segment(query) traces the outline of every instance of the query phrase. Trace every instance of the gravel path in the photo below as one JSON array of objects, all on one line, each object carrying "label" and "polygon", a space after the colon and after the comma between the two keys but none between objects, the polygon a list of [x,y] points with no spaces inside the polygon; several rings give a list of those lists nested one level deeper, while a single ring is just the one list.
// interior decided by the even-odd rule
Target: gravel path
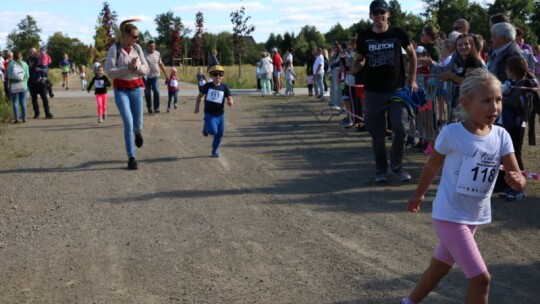
[{"label": "gravel path", "polygon": [[[202,116],[193,114],[195,90],[185,89],[178,110],[144,117],[144,146],[136,151],[140,170],[126,171],[122,123],[111,96],[109,100],[109,119],[98,125],[93,95],[80,91],[62,91],[58,88],[51,105],[54,120],[30,119],[25,124],[9,125],[0,138],[2,149],[0,157],[0,303],[395,303],[412,288],[429,261],[436,241],[431,225],[429,202],[418,215],[405,212],[405,204],[426,158],[417,152],[407,151],[405,157],[413,178],[413,183],[401,184],[392,177],[387,185],[372,184],[373,166],[368,134],[339,128],[336,121],[320,115],[326,104],[301,95],[291,98],[235,94],[235,106],[226,109],[227,125],[220,159],[210,158],[211,139],[201,136]],[[493,198],[493,223],[478,229],[477,240],[493,277],[490,303],[536,303],[540,297],[540,241],[539,200],[538,191],[524,202],[512,203]],[[424,303],[462,303],[468,282],[456,267]]]}]

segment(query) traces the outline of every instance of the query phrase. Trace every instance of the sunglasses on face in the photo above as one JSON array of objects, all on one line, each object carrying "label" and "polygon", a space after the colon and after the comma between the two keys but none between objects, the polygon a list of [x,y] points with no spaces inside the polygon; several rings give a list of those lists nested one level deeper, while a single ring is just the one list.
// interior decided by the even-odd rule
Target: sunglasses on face
[{"label": "sunglasses on face", "polygon": [[381,9],[382,10],[375,10],[371,12],[371,14],[376,16],[377,15],[383,15],[387,12],[386,11]]},{"label": "sunglasses on face", "polygon": [[213,72],[212,71],[211,76],[216,77],[223,77],[224,73],[222,72]]},{"label": "sunglasses on face", "polygon": [[135,39],[138,39],[139,36],[137,35],[132,35],[130,34],[131,37]]}]

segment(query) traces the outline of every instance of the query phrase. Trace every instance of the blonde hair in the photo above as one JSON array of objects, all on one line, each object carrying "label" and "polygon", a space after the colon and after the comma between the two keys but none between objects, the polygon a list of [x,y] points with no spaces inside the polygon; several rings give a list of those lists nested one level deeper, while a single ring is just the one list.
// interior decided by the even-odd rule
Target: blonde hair
[{"label": "blonde hair", "polygon": [[133,26],[132,22],[136,22],[141,20],[138,18],[132,18],[134,19],[129,19],[122,22],[121,21],[120,28],[120,32],[123,34],[127,34],[131,35],[133,30],[138,30],[138,29],[134,24]]},{"label": "blonde hair", "polygon": [[[462,97],[463,98],[471,100],[475,98],[476,94],[479,90],[479,87],[491,83],[497,87],[501,88],[501,83],[497,77],[492,74],[487,70],[483,68],[479,68],[469,73],[468,73],[463,82],[460,86],[460,95],[459,97],[461,102]],[[459,113],[462,119],[467,119],[468,115],[463,109],[460,103],[459,109]]]}]

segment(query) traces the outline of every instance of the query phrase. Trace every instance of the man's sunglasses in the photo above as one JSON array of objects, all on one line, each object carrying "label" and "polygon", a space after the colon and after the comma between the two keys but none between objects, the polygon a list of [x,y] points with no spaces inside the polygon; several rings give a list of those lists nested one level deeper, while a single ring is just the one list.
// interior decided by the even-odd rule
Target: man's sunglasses
[{"label": "man's sunglasses", "polygon": [[216,77],[220,76],[218,77],[223,77],[224,73],[222,72],[213,72],[209,74],[212,76]]},{"label": "man's sunglasses", "polygon": [[375,10],[370,13],[373,15],[382,15],[386,14],[386,11],[381,9],[377,10]]}]

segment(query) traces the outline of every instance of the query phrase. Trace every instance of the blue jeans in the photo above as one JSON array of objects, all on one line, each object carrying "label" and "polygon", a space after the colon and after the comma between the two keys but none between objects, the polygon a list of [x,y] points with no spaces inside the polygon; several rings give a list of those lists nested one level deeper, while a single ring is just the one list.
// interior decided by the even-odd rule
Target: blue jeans
[{"label": "blue jeans", "polygon": [[168,91],[168,101],[167,108],[170,109],[171,104],[171,100],[174,99],[174,105],[177,105],[178,99],[178,91]]},{"label": "blue jeans", "polygon": [[139,133],[142,131],[143,121],[143,111],[142,88],[128,90],[116,88],[114,90],[115,102],[123,121],[124,127],[124,137],[126,150],[128,157],[135,157],[134,133]]},{"label": "blue jeans", "polygon": [[319,73],[315,75],[314,76],[315,80],[317,85],[316,92],[315,92],[317,96],[323,96],[324,94],[324,87],[325,89],[324,82],[324,73]]},{"label": "blue jeans", "polygon": [[13,93],[11,96],[12,100],[13,111],[15,119],[17,122],[19,119],[19,102],[20,104],[22,115],[21,117],[23,121],[26,121],[27,115],[27,90],[25,90],[25,91],[17,93]]},{"label": "blue jeans", "polygon": [[204,113],[204,127],[207,133],[214,136],[212,146],[212,152],[217,151],[219,147],[224,133],[225,125],[225,115],[217,116],[208,113]]},{"label": "blue jeans", "polygon": [[159,77],[155,77],[151,78],[146,78],[145,81],[145,88],[144,92],[146,103],[146,105],[148,109],[152,109],[152,92],[153,94],[154,100],[153,109],[155,110],[159,110],[160,106],[159,82]]}]

